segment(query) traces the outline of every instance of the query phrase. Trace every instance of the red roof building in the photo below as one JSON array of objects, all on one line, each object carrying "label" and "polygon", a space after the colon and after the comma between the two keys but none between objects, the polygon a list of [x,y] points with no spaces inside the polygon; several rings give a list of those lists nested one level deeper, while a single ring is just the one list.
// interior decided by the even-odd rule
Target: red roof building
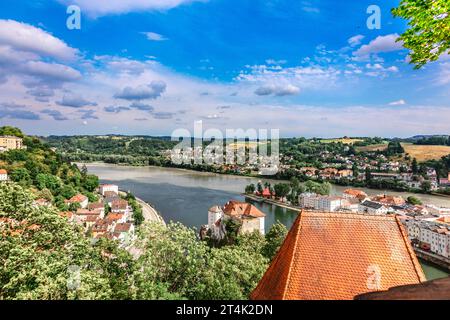
[{"label": "red roof building", "polygon": [[425,277],[401,223],[395,216],[371,216],[358,214],[301,212],[267,271],[251,295],[252,300],[349,300],[360,294],[377,291],[387,290],[392,287],[421,283],[425,281]]},{"label": "red roof building", "polygon": [[254,206],[248,203],[231,200],[224,207],[224,213],[229,216],[239,218],[243,217],[254,218],[261,218],[265,217],[265,214],[263,213],[258,209]]}]

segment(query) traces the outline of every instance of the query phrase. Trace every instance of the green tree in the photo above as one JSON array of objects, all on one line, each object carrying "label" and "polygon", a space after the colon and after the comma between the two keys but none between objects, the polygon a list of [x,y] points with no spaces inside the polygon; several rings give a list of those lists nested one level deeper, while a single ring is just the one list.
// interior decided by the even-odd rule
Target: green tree
[{"label": "green tree", "polygon": [[290,193],[291,189],[290,185],[286,183],[282,183],[278,184],[275,184],[274,187],[275,193],[277,197],[282,198],[286,197],[289,193]]},{"label": "green tree", "polygon": [[256,188],[254,184],[249,184],[251,185],[246,186],[245,191],[246,194],[252,194],[254,193]]},{"label": "green tree", "polygon": [[271,228],[265,237],[267,242],[262,250],[263,255],[271,261],[275,255],[282,244],[288,232],[287,228],[281,223],[278,220]]},{"label": "green tree", "polygon": [[[66,218],[61,217],[53,209],[45,207],[33,207],[31,194],[16,183],[0,184],[0,217],[4,219],[4,223],[0,224],[0,233],[2,237],[0,244],[0,292],[0,300],[9,299],[37,299],[41,300],[80,299],[100,299],[131,298],[131,293],[122,294],[121,288],[132,288],[129,276],[134,273],[130,269],[132,262],[130,255],[121,249],[117,248],[117,244],[110,242],[108,246],[92,245],[89,239],[84,236],[76,226],[68,222]],[[118,270],[120,265],[120,273],[127,274],[120,278],[112,270]]]},{"label": "green tree", "polygon": [[86,189],[87,191],[92,192],[96,190],[98,188],[99,184],[99,180],[97,176],[93,175],[86,175],[83,180],[82,183],[82,187]]},{"label": "green tree", "polygon": [[366,167],[365,172],[365,179],[367,183],[370,183],[372,181],[372,177],[371,172],[369,167]]},{"label": "green tree", "polygon": [[450,44],[450,2],[447,0],[402,0],[397,8],[392,9],[392,13],[395,17],[399,17],[408,20],[409,28],[401,35],[397,41],[402,41],[404,47],[410,50],[411,63],[415,65],[415,69],[419,69],[427,63],[432,61],[436,61],[442,54],[449,54]]},{"label": "green tree", "polygon": [[263,187],[261,182],[258,182],[257,186],[257,190],[259,194],[262,194],[263,190]]},{"label": "green tree", "polygon": [[0,136],[6,136],[4,135],[15,136],[20,138],[24,138],[24,135],[20,129],[15,127],[7,126],[4,126],[0,127]]},{"label": "green tree", "polygon": [[412,162],[412,172],[415,174],[417,174],[419,171],[418,163],[416,158],[414,158]]},{"label": "green tree", "polygon": [[23,185],[28,185],[32,182],[31,181],[30,175],[27,169],[23,168],[19,168],[14,170],[13,170],[10,175],[11,180],[15,182],[17,182]]},{"label": "green tree", "polygon": [[429,181],[426,181],[422,182],[421,186],[421,190],[425,193],[429,193],[431,191],[432,187],[431,182]]},{"label": "green tree", "polygon": [[144,253],[137,259],[137,271],[134,276],[134,281],[137,289],[136,296],[139,299],[152,299],[169,298],[178,297],[195,298],[193,293],[198,291],[198,287],[203,281],[201,272],[206,266],[206,257],[209,249],[205,242],[198,240],[195,231],[184,226],[178,223],[170,223],[166,226],[154,222],[141,225],[139,232],[139,237],[135,245]]},{"label": "green tree", "polygon": [[407,199],[407,202],[412,205],[422,205],[422,202],[418,198],[413,196],[409,196]]}]

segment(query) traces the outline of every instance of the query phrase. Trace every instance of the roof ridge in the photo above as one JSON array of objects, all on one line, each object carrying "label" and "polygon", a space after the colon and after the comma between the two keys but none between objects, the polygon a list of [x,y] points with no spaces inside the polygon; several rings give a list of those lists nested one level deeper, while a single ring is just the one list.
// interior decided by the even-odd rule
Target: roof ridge
[{"label": "roof ridge", "polygon": [[381,215],[361,214],[345,212],[322,212],[307,210],[302,210],[303,212],[309,216],[322,217],[342,218],[343,217],[350,219],[357,219],[384,220],[390,220],[394,216],[392,215]]},{"label": "roof ridge", "polygon": [[[295,259],[297,249],[297,245],[299,237],[300,236],[298,236],[302,228],[302,215],[304,211],[305,210],[301,210],[297,218],[298,222],[298,228],[296,233],[294,234],[293,232],[293,236],[295,236],[294,247],[292,254],[291,261],[289,262],[289,266],[288,273],[285,284],[284,283],[283,290],[282,299],[285,300],[285,296],[287,292],[287,287],[290,281],[291,275],[291,271],[293,270],[292,265]],[[297,220],[294,224],[294,227],[297,223]]]},{"label": "roof ridge", "polygon": [[415,254],[412,248],[406,232],[403,225],[400,220],[398,216],[395,216],[395,220],[400,231],[402,235],[402,238],[405,243],[407,250],[408,253],[410,257],[416,273],[420,282],[422,283],[427,281],[416,255]]}]

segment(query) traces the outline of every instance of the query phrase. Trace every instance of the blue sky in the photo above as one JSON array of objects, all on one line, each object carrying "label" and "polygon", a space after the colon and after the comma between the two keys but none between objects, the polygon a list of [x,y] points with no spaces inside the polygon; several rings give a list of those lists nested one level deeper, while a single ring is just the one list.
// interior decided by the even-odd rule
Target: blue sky
[{"label": "blue sky", "polygon": [[[407,136],[417,134],[447,133],[450,120],[450,61],[448,55],[418,71],[408,64],[408,51],[394,40],[407,28],[405,21],[393,18],[389,12],[399,1],[358,1],[220,0],[132,0],[128,1],[72,0],[22,1],[0,2],[0,123],[20,126],[32,134],[105,134],[109,133],[167,135],[177,128],[186,128],[192,131],[194,121],[202,119],[205,128],[280,129],[281,136]],[[367,6],[378,3],[382,11],[380,30],[369,30],[366,25]],[[69,30],[66,26],[66,9],[72,3],[81,8],[81,30]]]}]

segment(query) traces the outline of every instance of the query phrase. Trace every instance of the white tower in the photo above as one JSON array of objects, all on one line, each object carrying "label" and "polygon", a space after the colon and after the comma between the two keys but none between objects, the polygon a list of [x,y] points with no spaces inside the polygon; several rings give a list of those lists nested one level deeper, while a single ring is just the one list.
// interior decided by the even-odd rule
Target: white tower
[{"label": "white tower", "polygon": [[224,215],[222,209],[218,206],[212,206],[208,211],[208,226],[210,229],[214,227],[217,221],[221,219],[223,216]]}]

